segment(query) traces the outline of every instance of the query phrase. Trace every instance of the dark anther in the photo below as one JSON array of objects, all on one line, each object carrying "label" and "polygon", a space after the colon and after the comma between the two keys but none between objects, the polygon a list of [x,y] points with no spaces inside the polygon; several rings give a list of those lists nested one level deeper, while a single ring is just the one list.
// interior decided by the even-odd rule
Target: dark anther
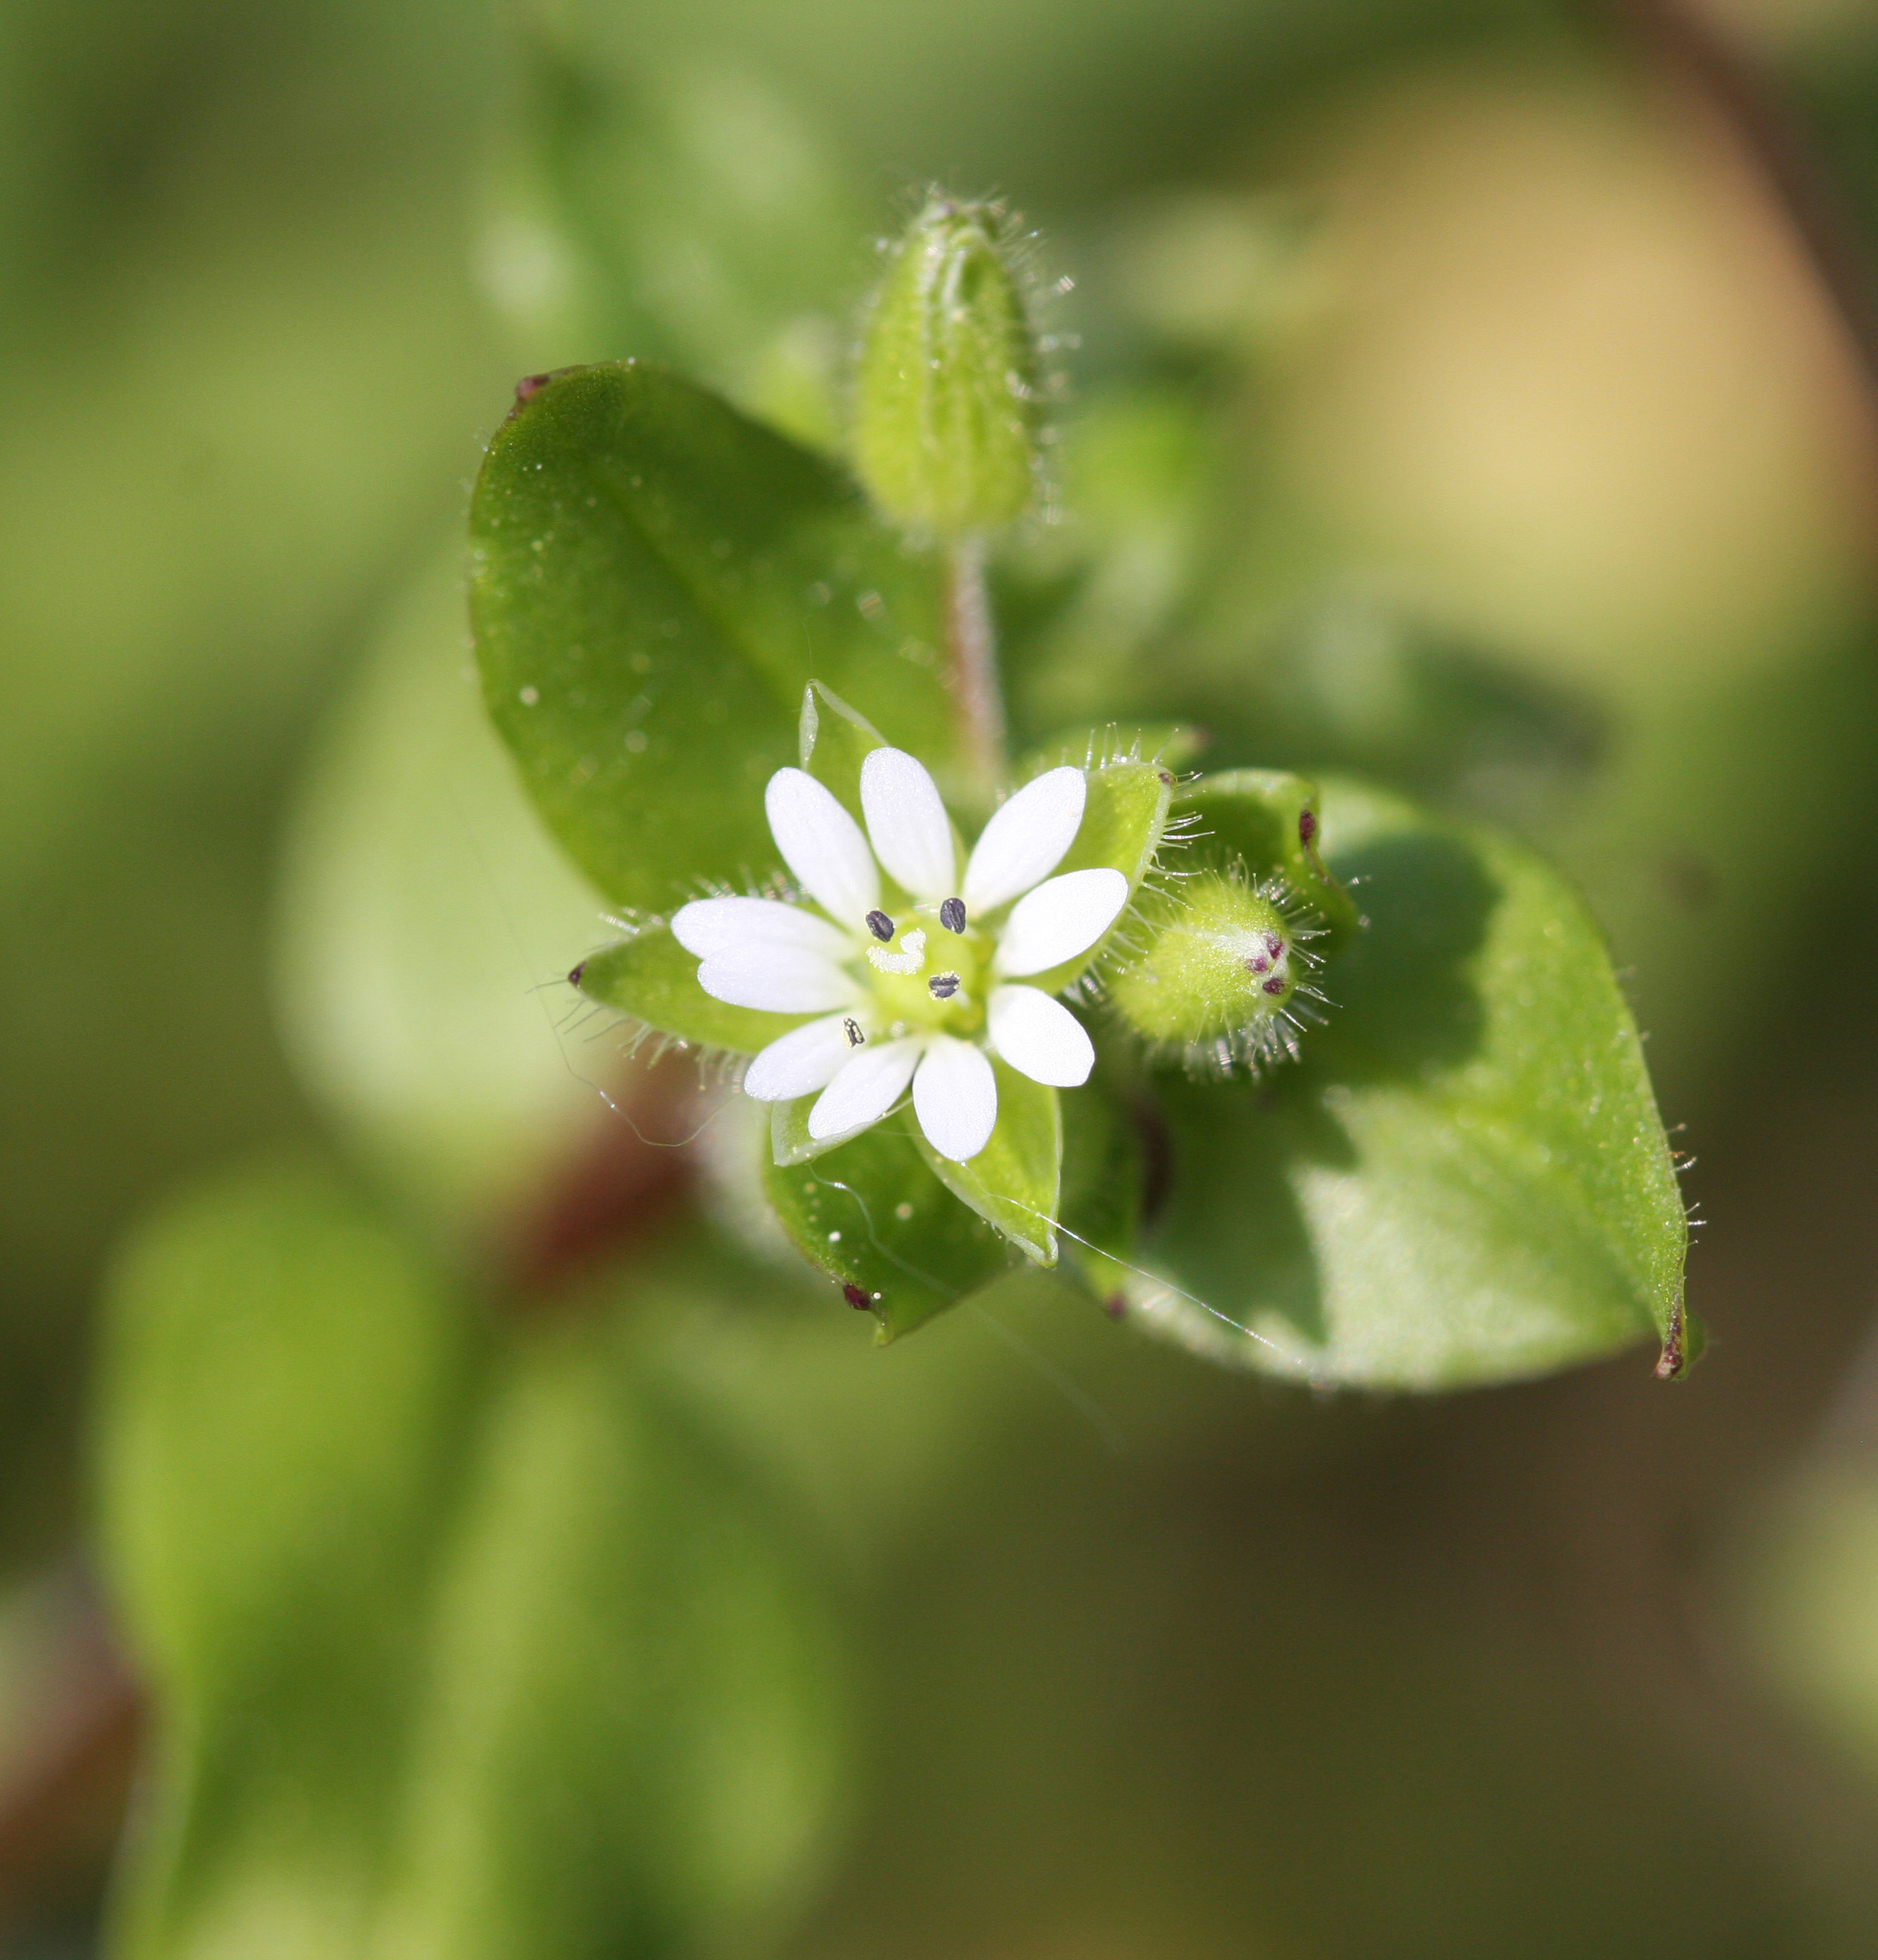
[{"label": "dark anther", "polygon": [[842,1290],[844,1298],[850,1306],[857,1310],[870,1310],[872,1303],[867,1293],[858,1285],[852,1282],[844,1283]]},{"label": "dark anther", "polygon": [[844,1026],[846,1036],[850,1047],[857,1048],[865,1044],[866,1037],[856,1020],[851,1017],[844,1018]]},{"label": "dark anther", "polygon": [[869,912],[866,917],[866,922],[870,931],[877,940],[883,943],[890,942],[895,935],[894,921],[882,911],[875,909]]},{"label": "dark anther", "polygon": [[1285,949],[1284,941],[1280,935],[1268,933],[1265,936],[1265,943],[1268,952],[1274,959],[1282,955]]},{"label": "dark anther", "polygon": [[967,915],[962,899],[955,896],[945,901],[939,908],[939,918],[942,925],[955,934],[962,934],[965,930]]},{"label": "dark anther", "polygon": [[569,985],[577,988],[580,986],[586,963],[583,961],[572,969],[567,976]]},{"label": "dark anther", "polygon": [[1255,975],[1264,973],[1269,970],[1270,961],[1267,956],[1260,955],[1247,959],[1245,963],[1247,971]]},{"label": "dark anther", "polygon": [[1298,821],[1298,829],[1301,843],[1308,845],[1312,842],[1317,829],[1317,819],[1314,811],[1307,809],[1301,812]]},{"label": "dark anther", "polygon": [[935,998],[944,1000],[951,998],[957,993],[961,985],[961,977],[955,972],[949,972],[932,976],[929,980],[929,990]]},{"label": "dark anther", "polygon": [[1263,983],[1263,990],[1266,994],[1275,995],[1285,991],[1285,982],[1282,976],[1275,975]]},{"label": "dark anther", "polygon": [[1111,1320],[1120,1320],[1124,1318],[1127,1311],[1127,1301],[1124,1296],[1118,1293],[1107,1297],[1103,1304],[1103,1311]]},{"label": "dark anther", "polygon": [[515,392],[517,403],[526,403],[548,384],[553,377],[551,374],[544,373],[528,376],[516,383]]}]

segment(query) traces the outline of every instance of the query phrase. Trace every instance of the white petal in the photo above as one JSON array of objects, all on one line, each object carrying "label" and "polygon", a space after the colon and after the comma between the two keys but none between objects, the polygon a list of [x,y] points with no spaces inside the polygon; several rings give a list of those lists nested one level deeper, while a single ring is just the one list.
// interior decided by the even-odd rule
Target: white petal
[{"label": "white petal", "polygon": [[818,1013],[853,1004],[860,996],[856,982],[832,963],[817,954],[793,947],[738,948],[704,959],[697,970],[698,984],[708,995],[731,1005],[785,1013]]},{"label": "white petal", "polygon": [[995,1077],[990,1062],[979,1048],[952,1037],[940,1036],[932,1041],[913,1083],[914,1111],[927,1141],[942,1157],[961,1162],[976,1156],[987,1144],[996,1120],[997,1096]]},{"label": "white petal", "polygon": [[860,826],[827,788],[800,769],[786,767],[771,777],[766,791],[766,813],[777,848],[796,879],[829,915],[858,934],[869,912],[879,904],[878,870]]},{"label": "white petal", "polygon": [[1054,869],[1073,842],[1082,819],[1087,796],[1087,777],[1081,768],[1065,765],[1048,771],[1016,792],[991,817],[972,851],[966,868],[962,894],[969,915],[1000,905],[1034,886]]},{"label": "white petal", "polygon": [[810,1137],[818,1141],[866,1126],[885,1115],[904,1090],[926,1045],[923,1038],[914,1037],[885,1043],[871,1043],[854,1053],[840,1070],[809,1112],[808,1127]]},{"label": "white petal", "polygon": [[882,748],[872,750],[863,760],[860,780],[860,797],[875,854],[886,872],[917,899],[939,902],[956,892],[955,856],[949,822],[932,776],[914,757],[896,749]]},{"label": "white petal", "polygon": [[769,1044],[751,1061],[742,1083],[745,1093],[764,1102],[787,1100],[824,1089],[856,1052],[847,1032],[847,1017],[837,1015],[806,1023]]},{"label": "white petal", "polygon": [[1063,1004],[1036,988],[1005,985],[993,990],[988,1004],[989,1037],[994,1049],[1010,1066],[1038,1083],[1059,1087],[1075,1087],[1086,1081],[1095,1060],[1094,1047],[1082,1023]]},{"label": "white petal", "polygon": [[1128,897],[1128,881],[1121,872],[1111,868],[1094,868],[1067,873],[1040,885],[1022,898],[1013,908],[998,948],[993,967],[999,975],[1018,977],[1041,972],[1076,956],[1092,947],[1120,913]]},{"label": "white petal", "polygon": [[801,907],[774,900],[745,897],[724,897],[692,902],[679,908],[670,921],[670,930],[682,947],[702,959],[758,947],[793,949],[812,953],[836,963],[852,956],[853,947],[849,939],[818,915]]}]

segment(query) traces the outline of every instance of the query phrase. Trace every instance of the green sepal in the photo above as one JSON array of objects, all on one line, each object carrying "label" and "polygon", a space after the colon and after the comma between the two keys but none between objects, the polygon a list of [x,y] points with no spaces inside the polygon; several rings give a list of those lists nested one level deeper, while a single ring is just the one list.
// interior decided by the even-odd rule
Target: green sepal
[{"label": "green sepal", "polygon": [[1050,1268],[1059,1256],[1056,1231],[1063,1157],[1063,1128],[1058,1090],[1035,1082],[993,1058],[998,1099],[996,1124],[984,1149],[968,1162],[958,1163],[940,1156],[921,1135],[917,1145],[931,1170],[958,1199],[996,1227],[1034,1263]]},{"label": "green sepal", "polygon": [[815,1016],[776,1013],[736,1007],[715,1000],[697,984],[698,959],[678,943],[667,926],[659,924],[644,926],[628,939],[588,958],[568,976],[583,994],[628,1016],[648,1028],[701,1047],[752,1055]]},{"label": "green sepal", "polygon": [[565,849],[615,903],[661,913],[703,879],[739,886],[777,859],[764,815],[764,789],[772,772],[796,759],[791,729],[809,680],[820,675],[863,715],[914,747],[945,780],[955,718],[939,671],[943,613],[938,568],[902,551],[837,469],[701,388],[659,368],[630,362],[569,370],[536,382],[492,440],[472,498],[471,614],[487,705],[542,816]]},{"label": "green sepal", "polygon": [[1009,1251],[1000,1234],[935,1179],[903,1116],[877,1124],[811,1163],[766,1163],[762,1171],[767,1196],[785,1232],[806,1259],[847,1290],[849,1302],[875,1313],[882,1344],[909,1332],[994,1278],[1011,1263]]},{"label": "green sepal", "polygon": [[[1120,870],[1128,880],[1130,900],[1154,864],[1167,825],[1174,781],[1172,772],[1155,762],[1128,759],[1088,771],[1087,798],[1081,826],[1069,851],[1052,876],[1097,867]],[[1053,994],[1068,985],[1096,960],[1109,938],[1128,915],[1125,905],[1109,931],[1086,951],[1044,973],[1026,978],[1025,984]]]},{"label": "green sepal", "polygon": [[1304,778],[1285,772],[1241,769],[1205,777],[1181,789],[1174,801],[1174,818],[1196,818],[1196,849],[1209,858],[1238,857],[1254,877],[1279,875],[1298,898],[1317,911],[1339,937],[1354,931],[1360,921],[1355,902],[1327,867],[1320,849],[1322,816],[1318,785]]},{"label": "green sepal", "polygon": [[818,1139],[809,1134],[808,1118],[818,1099],[818,1092],[771,1105],[770,1132],[772,1161],[779,1167],[790,1167],[808,1163],[843,1146],[864,1132],[869,1126],[864,1124],[828,1138]]},{"label": "green sepal", "polygon": [[1092,771],[1118,762],[1148,762],[1176,773],[1186,767],[1203,751],[1209,739],[1204,732],[1187,724],[1174,722],[1138,724],[1132,722],[1084,728],[1056,736],[1028,752],[1015,772],[1020,785],[1052,768],[1069,764]]},{"label": "green sepal", "polygon": [[[865,829],[866,819],[860,788],[861,770],[868,753],[890,744],[866,718],[820,681],[812,681],[805,690],[799,726],[799,754],[801,768],[824,784]],[[911,899],[883,868],[881,873],[883,900],[890,912]],[[961,868],[967,856],[955,823],[952,826],[955,856]]]},{"label": "green sepal", "polygon": [[818,681],[810,681],[804,691],[799,724],[799,765],[831,791],[858,822],[865,822],[860,791],[860,770],[868,753],[887,745],[885,737],[843,698]]}]

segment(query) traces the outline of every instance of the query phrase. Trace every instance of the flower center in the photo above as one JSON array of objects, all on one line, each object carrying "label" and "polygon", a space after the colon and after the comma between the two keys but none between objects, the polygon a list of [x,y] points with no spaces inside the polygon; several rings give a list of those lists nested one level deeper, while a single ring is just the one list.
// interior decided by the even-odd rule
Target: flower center
[{"label": "flower center", "polygon": [[891,934],[884,943],[870,916],[869,941],[855,969],[874,998],[874,1020],[885,1032],[902,1033],[940,1031],[968,1037],[984,1026],[990,943],[985,935],[968,927],[962,933],[950,926],[936,932],[932,918],[893,921]]}]

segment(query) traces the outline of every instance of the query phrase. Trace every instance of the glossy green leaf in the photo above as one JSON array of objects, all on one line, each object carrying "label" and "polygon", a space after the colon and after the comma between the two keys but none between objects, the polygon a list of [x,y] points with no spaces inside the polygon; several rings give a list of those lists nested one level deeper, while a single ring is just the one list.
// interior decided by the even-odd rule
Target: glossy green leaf
[{"label": "glossy green leaf", "polygon": [[873,1311],[884,1342],[904,1335],[995,1278],[1009,1262],[1009,1252],[999,1233],[936,1179],[912,1133],[910,1116],[904,1113],[872,1128],[809,1162],[764,1164],[764,1185],[770,1202],[790,1237],[809,1261],[841,1285],[851,1304]]},{"label": "glossy green leaf", "polygon": [[846,1725],[840,1672],[820,1602],[791,1551],[791,1526],[689,1420],[637,1379],[624,1334],[637,1312],[688,1284],[685,1273],[656,1269],[636,1278],[617,1322],[586,1320],[538,1332],[517,1348],[496,1388],[440,1588],[430,1691],[416,1726],[402,1838],[375,1952],[402,1960],[542,1960],[572,1954],[689,1954],[745,1940],[795,1897],[826,1831],[840,1781]]},{"label": "glossy green leaf", "polygon": [[920,1135],[918,1145],[931,1170],[958,1198],[992,1224],[1036,1264],[1054,1265],[1058,1250],[1056,1230],[1063,1153],[1063,1124],[1059,1094],[1055,1089],[1036,1083],[996,1058],[992,1061],[999,1095],[996,1122],[987,1146],[977,1156],[963,1163],[940,1157]]},{"label": "glossy green leaf", "polygon": [[701,1047],[751,1055],[809,1018],[732,1007],[706,994],[696,980],[699,959],[679,944],[666,927],[650,925],[583,962],[570,976],[583,994],[652,1029]]},{"label": "glossy green leaf", "polygon": [[1352,896],[1327,870],[1318,845],[1322,818],[1317,786],[1306,778],[1284,772],[1243,769],[1207,776],[1181,788],[1175,800],[1173,819],[1193,818],[1196,854],[1208,858],[1238,858],[1256,880],[1276,873],[1341,937],[1355,930],[1358,908]]},{"label": "glossy green leaf", "polygon": [[363,1951],[396,1810],[402,1737],[422,1660],[421,1624],[429,1572],[462,1452],[475,1341],[474,1318],[358,1200],[318,1169],[288,1165],[233,1179],[186,1200],[149,1225],[119,1266],[106,1332],[98,1469],[109,1577],[160,1713],[151,1806],[119,1900],[116,1952],[131,1960],[213,1952],[266,1953],[298,1960]]},{"label": "glossy green leaf", "polygon": [[1361,891],[1368,925],[1333,968],[1329,1023],[1307,1035],[1302,1064],[1276,1068],[1259,1084],[1168,1082],[1162,1099],[1172,1134],[1172,1193],[1144,1262],[1168,1284],[1130,1283],[1136,1319],[1212,1357],[1327,1382],[1432,1390],[1532,1374],[1609,1352],[1655,1330],[1674,1359],[1683,1343],[1682,1283],[1686,1219],[1634,1025],[1596,928],[1555,873],[1505,837],[1435,817],[1364,786],[1327,784],[1323,847],[1330,870]]},{"label": "glossy green leaf", "polygon": [[762,807],[767,776],[796,759],[796,730],[805,687],[819,677],[892,740],[932,762],[943,784],[950,764],[952,714],[939,674],[941,613],[937,574],[878,527],[834,467],[691,384],[656,368],[628,364],[568,371],[539,385],[493,438],[472,503],[472,615],[488,707],[539,808],[570,854],[615,902],[659,913],[713,878],[737,885],[777,864]]}]

